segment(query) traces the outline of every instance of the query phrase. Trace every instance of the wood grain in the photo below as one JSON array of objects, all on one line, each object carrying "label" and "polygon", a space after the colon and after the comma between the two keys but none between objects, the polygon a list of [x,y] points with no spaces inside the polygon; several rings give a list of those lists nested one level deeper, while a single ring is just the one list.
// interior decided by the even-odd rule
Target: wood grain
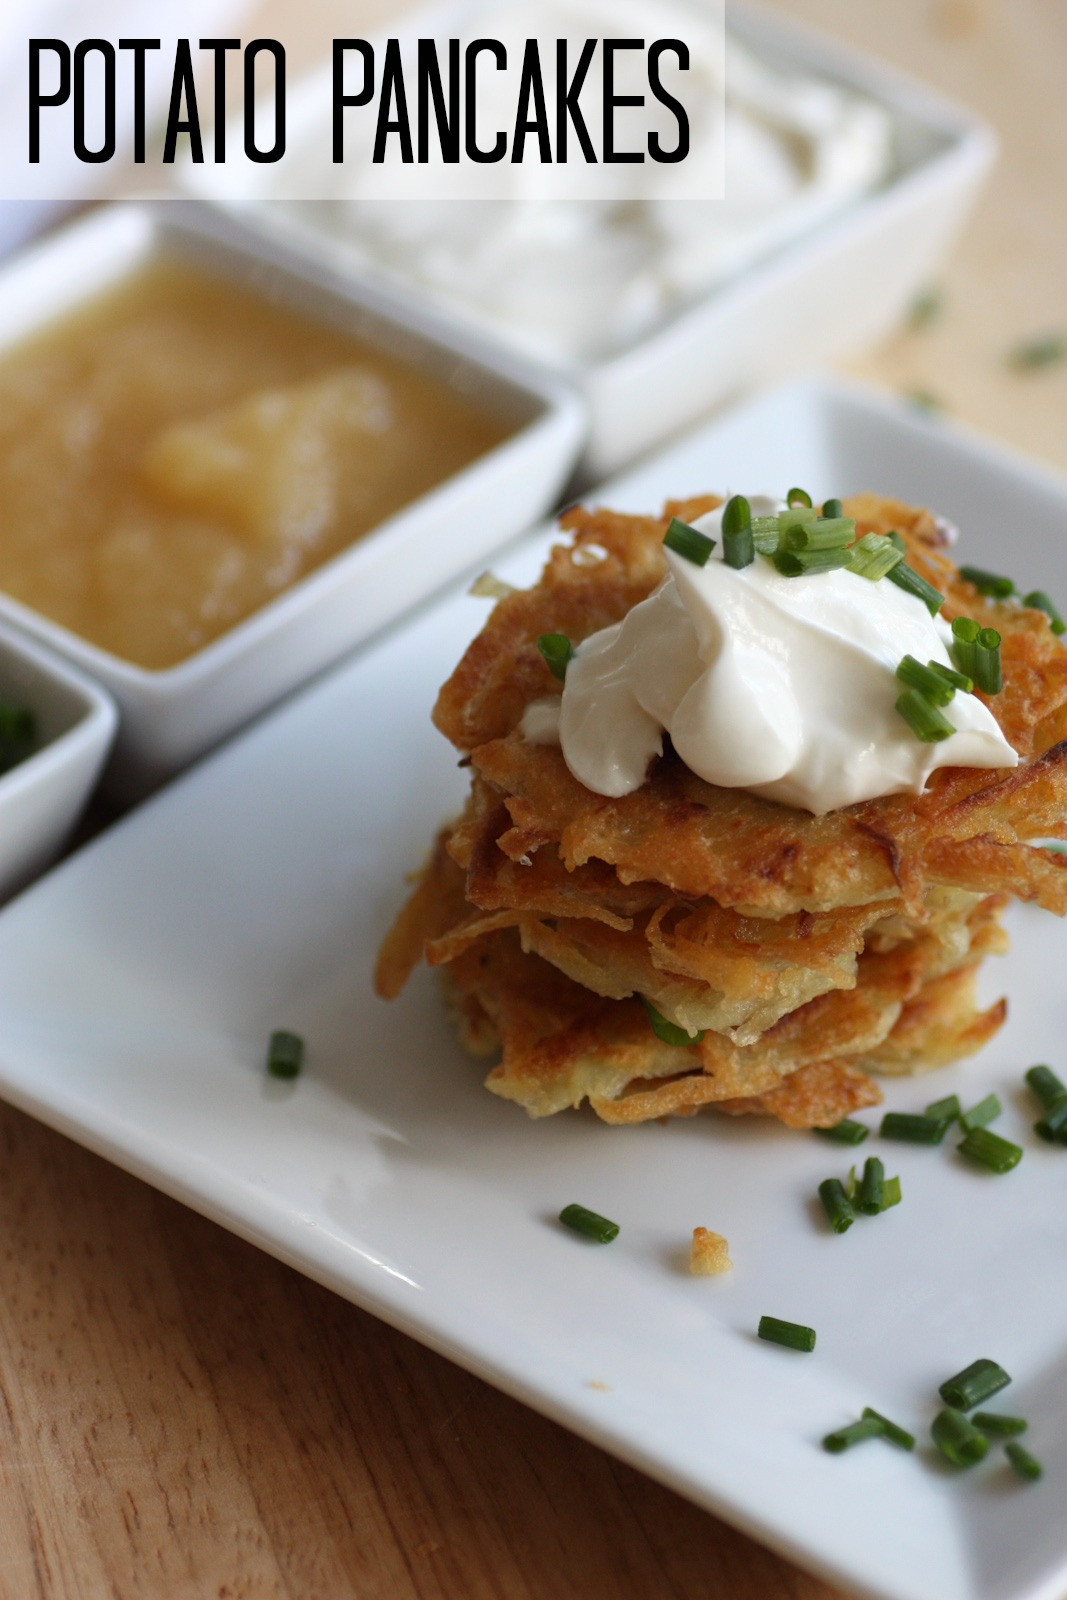
[{"label": "wood grain", "polygon": [[[311,1600],[831,1600],[830,1591],[704,1513],[20,1114],[0,1107],[0,1599],[233,1600],[275,1596]],[[931,388],[960,416],[1067,467],[1067,370],[1017,377],[1003,359],[1016,337],[1067,323],[1063,265],[1067,232],[1061,196],[1067,165],[1067,122],[1060,110],[1067,13],[1059,0],[898,0],[892,7],[848,0],[792,0],[789,10],[884,54],[984,111],[1001,127],[1005,156],[990,194],[946,276],[946,314],[924,334],[900,334],[854,369],[889,386]]]}]

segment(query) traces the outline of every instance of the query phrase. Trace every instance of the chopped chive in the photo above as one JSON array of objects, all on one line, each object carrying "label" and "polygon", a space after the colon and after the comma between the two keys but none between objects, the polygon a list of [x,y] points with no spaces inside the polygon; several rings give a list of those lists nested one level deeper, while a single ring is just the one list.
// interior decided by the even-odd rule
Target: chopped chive
[{"label": "chopped chive", "polygon": [[885,1432],[881,1422],[873,1416],[865,1415],[863,1419],[827,1435],[822,1440],[822,1448],[831,1453],[841,1453],[868,1439],[884,1436]]},{"label": "chopped chive", "polygon": [[783,576],[792,577],[811,575],[847,567],[849,563],[849,554],[847,548],[838,548],[809,550],[797,553],[779,549],[772,558],[777,569]]},{"label": "chopped chive", "polygon": [[980,1358],[961,1371],[943,1382],[939,1387],[939,1394],[946,1404],[961,1411],[967,1411],[1009,1385],[1011,1381],[1009,1374],[996,1362],[988,1358]]},{"label": "chopped chive", "polygon": [[953,725],[944,716],[941,711],[914,688],[909,688],[895,701],[895,709],[920,741],[933,743],[945,740],[955,732]]},{"label": "chopped chive", "polygon": [[837,498],[831,498],[823,503],[820,516],[824,519],[839,519],[843,517],[843,506],[841,500]]},{"label": "chopped chive", "polygon": [[902,535],[896,530],[889,530],[885,536],[896,549],[900,551],[903,555],[907,555],[907,545]]},{"label": "chopped chive", "polygon": [[817,514],[813,509],[802,505],[789,508],[777,514],[777,523],[780,541],[784,539],[785,535],[812,525],[817,521]]},{"label": "chopped chive", "polygon": [[933,616],[938,614],[945,598],[903,560],[887,574],[888,578],[901,589],[922,601]]},{"label": "chopped chive", "polygon": [[858,1194],[857,1207],[863,1215],[878,1215],[884,1208],[884,1183],[885,1179],[884,1166],[880,1158],[871,1156],[866,1160]]},{"label": "chopped chive", "polygon": [[816,1333],[813,1328],[765,1315],[760,1317],[757,1332],[759,1338],[771,1342],[802,1352],[810,1352],[815,1349]]},{"label": "chopped chive", "polygon": [[977,687],[986,693],[992,695],[1000,692],[1003,686],[1000,654],[1001,636],[995,629],[980,629],[975,644],[975,670],[973,675]]},{"label": "chopped chive", "polygon": [[947,1130],[947,1124],[928,1115],[888,1112],[883,1117],[880,1132],[882,1137],[926,1145],[940,1145]]},{"label": "chopped chive", "polygon": [[1045,1142],[1067,1144],[1067,1093],[1049,1109],[1045,1113],[1034,1125],[1034,1130]]},{"label": "chopped chive", "polygon": [[970,583],[984,596],[1000,600],[1006,599],[1016,593],[1015,584],[1011,578],[992,573],[987,570],[965,564],[959,568],[960,576]]},{"label": "chopped chive", "polygon": [[952,620],[951,628],[953,637],[951,651],[954,660],[959,671],[973,680],[975,676],[976,656],[976,643],[982,627],[972,619],[964,617],[958,617]]},{"label": "chopped chive", "polygon": [[648,999],[641,996],[653,1032],[661,1041],[669,1045],[680,1047],[694,1047],[702,1041],[706,1030],[701,1030],[694,1034],[690,1034],[684,1029],[665,1018],[651,1003]]},{"label": "chopped chive", "polygon": [[884,1179],[883,1190],[882,1212],[887,1210],[901,1202],[901,1181],[898,1175]]},{"label": "chopped chive", "polygon": [[747,567],[754,561],[755,551],[750,504],[746,498],[738,495],[731,498],[724,509],[721,527],[723,542],[723,557],[726,564],[736,569]]},{"label": "chopped chive", "polygon": [[934,660],[929,660],[927,666],[929,670],[954,688],[966,693],[972,692],[974,688],[974,681],[965,674]]},{"label": "chopped chive", "polygon": [[951,1095],[928,1105],[926,1109],[926,1116],[949,1125],[961,1116],[961,1106],[957,1095]]},{"label": "chopped chive", "polygon": [[789,508],[799,505],[812,509],[812,498],[802,487],[792,487],[786,493],[786,503]]},{"label": "chopped chive", "polygon": [[880,535],[871,533],[864,536],[851,547],[849,567],[854,573],[875,582],[887,575],[904,557],[891,540]]},{"label": "chopped chive", "polygon": [[918,331],[928,326],[940,316],[944,308],[944,292],[938,287],[932,286],[919,292],[912,301],[907,317],[907,326],[912,331]]},{"label": "chopped chive", "polygon": [[899,681],[916,691],[932,705],[940,707],[947,706],[955,696],[955,687],[909,654],[903,657],[896,670],[896,676]]},{"label": "chopped chive", "polygon": [[913,1450],[916,1442],[913,1435],[871,1407],[865,1407],[862,1414],[863,1418],[875,1421],[880,1425],[882,1436],[902,1449],[909,1451]]},{"label": "chopped chive", "polygon": [[841,517],[833,519],[814,521],[790,527],[781,533],[780,547],[793,552],[836,549],[851,545],[855,532],[855,521],[851,519]]},{"label": "chopped chive", "polygon": [[969,1110],[960,1116],[959,1121],[965,1133],[977,1128],[983,1128],[1000,1116],[1002,1111],[1001,1103],[995,1093],[991,1093]]},{"label": "chopped chive", "polygon": [[1019,1443],[1013,1441],[1005,1444],[1005,1454],[1018,1475],[1028,1481],[1037,1481],[1043,1474],[1043,1468],[1041,1463],[1034,1457]]},{"label": "chopped chive", "polygon": [[1026,595],[1023,599],[1023,605],[1043,612],[1049,617],[1051,630],[1055,635],[1062,635],[1067,629],[1067,624],[1049,595],[1045,591],[1035,590]]},{"label": "chopped chive", "polygon": [[779,548],[779,524],[777,515],[753,517],[751,526],[755,550],[760,554],[771,555]]},{"label": "chopped chive", "polygon": [[1067,355],[1067,340],[1061,332],[1051,332],[1046,334],[1022,341],[1011,349],[1008,358],[1010,365],[1021,371],[1034,371],[1059,362]]},{"label": "chopped chive", "polygon": [[854,1145],[864,1142],[868,1136],[869,1130],[866,1126],[853,1120],[846,1119],[833,1126],[825,1128],[816,1128],[814,1131],[823,1137],[843,1144]]},{"label": "chopped chive", "polygon": [[537,647],[542,657],[552,674],[560,681],[564,681],[569,664],[574,655],[574,648],[567,637],[559,633],[542,635],[538,640]]},{"label": "chopped chive", "polygon": [[1037,1064],[1025,1072],[1025,1080],[1027,1084],[1046,1108],[1052,1108],[1062,1097],[1067,1096],[1067,1087],[1047,1065]]},{"label": "chopped chive", "polygon": [[962,1468],[970,1467],[985,1457],[988,1450],[988,1440],[959,1410],[949,1407],[939,1413],[931,1425],[931,1435],[936,1446],[947,1459],[955,1465]]},{"label": "chopped chive", "polygon": [[972,1424],[990,1436],[1008,1436],[1022,1434],[1027,1430],[1028,1424],[1025,1419],[1008,1415],[982,1411],[975,1413],[971,1419]]},{"label": "chopped chive", "polygon": [[980,1126],[968,1132],[957,1148],[961,1153],[997,1174],[1003,1174],[1013,1169],[1023,1157],[1021,1147]]},{"label": "chopped chive", "polygon": [[602,1244],[610,1242],[618,1236],[620,1230],[618,1224],[578,1204],[568,1204],[559,1214],[559,1221],[567,1227],[593,1241]]},{"label": "chopped chive", "polygon": [[663,541],[665,546],[699,567],[705,566],[715,546],[716,541],[677,518],[672,518]]},{"label": "chopped chive", "polygon": [[819,1184],[818,1193],[832,1230],[836,1234],[844,1233],[851,1227],[855,1219],[853,1207],[840,1180],[831,1177]]},{"label": "chopped chive", "polygon": [[305,1048],[305,1044],[302,1037],[294,1033],[278,1029],[271,1034],[267,1058],[267,1069],[269,1074],[275,1078],[287,1080],[295,1079],[300,1073],[302,1067]]}]

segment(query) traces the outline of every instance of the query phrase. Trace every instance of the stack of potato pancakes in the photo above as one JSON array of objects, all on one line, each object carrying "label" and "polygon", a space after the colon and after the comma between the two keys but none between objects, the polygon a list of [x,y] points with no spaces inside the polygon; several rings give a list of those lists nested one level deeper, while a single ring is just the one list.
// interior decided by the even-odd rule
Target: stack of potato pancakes
[{"label": "stack of potato pancakes", "polygon": [[[881,1097],[867,1072],[908,1073],[944,1064],[979,1049],[1001,1025],[1007,1005],[978,1010],[974,977],[984,955],[1006,948],[998,916],[1010,896],[1067,911],[1067,861],[1028,842],[1067,834],[1067,653],[1042,612],[982,598],[949,560],[942,525],[926,512],[866,494],[844,504],[859,533],[900,531],[910,564],[945,596],[944,617],[969,616],[1002,634],[1003,691],[987,701],[1022,764],[1012,770],[941,769],[922,795],[892,795],[819,816],[700,780],[667,748],[638,791],[616,800],[590,792],[570,774],[558,747],[527,742],[518,728],[527,705],[559,689],[536,646],[540,635],[559,632],[575,643],[620,619],[665,576],[662,540],[672,515],[690,523],[721,503],[713,496],[669,505],[662,519],[574,509],[561,522],[573,540],[554,548],[538,585],[502,597],[439,697],[433,720],[468,761],[473,785],[464,814],[441,834],[432,859],[382,948],[375,981],[382,996],[396,996],[420,957],[441,971],[463,1043],[476,1056],[500,1055],[486,1086],[540,1117],[588,1101],[601,1119],[622,1124],[710,1107],[730,1113],[770,1113],[793,1127],[829,1126]],[[649,1006],[669,1025],[654,1031]]]}]

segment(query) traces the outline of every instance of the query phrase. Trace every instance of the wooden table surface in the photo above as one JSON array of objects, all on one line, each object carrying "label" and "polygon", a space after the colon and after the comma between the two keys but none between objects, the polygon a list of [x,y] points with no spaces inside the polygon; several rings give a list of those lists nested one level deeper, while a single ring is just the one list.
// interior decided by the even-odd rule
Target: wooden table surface
[{"label": "wooden table surface", "polygon": [[[77,1596],[140,1600],[289,1596],[333,1600],[830,1600],[830,1591],[736,1532],[179,1206],[12,1110],[0,1114],[0,1600]],[[1061,0],[792,0],[789,10],[892,58],[987,113],[1004,136],[1003,164],[946,277],[945,314],[923,334],[902,334],[853,369],[888,386],[929,388],[959,416],[1067,468],[1067,366],[1022,378],[1004,364],[1015,339],[1066,324],[1062,187],[1067,170],[1067,122],[1061,106],[1067,11]]]}]

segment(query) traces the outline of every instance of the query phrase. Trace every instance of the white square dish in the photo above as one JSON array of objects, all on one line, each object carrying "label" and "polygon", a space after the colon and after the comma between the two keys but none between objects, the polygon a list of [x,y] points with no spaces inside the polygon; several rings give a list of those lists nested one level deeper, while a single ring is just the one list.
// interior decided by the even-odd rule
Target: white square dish
[{"label": "white square dish", "polygon": [[[950,247],[995,156],[996,137],[980,119],[925,86],[774,11],[737,3],[729,5],[728,32],[768,67],[809,73],[885,108],[892,124],[894,150],[888,175],[873,191],[817,225],[786,240],[628,346],[602,359],[548,364],[584,393],[592,422],[581,471],[586,482],[619,469],[713,407],[795,372],[851,355],[873,344],[897,323],[920,288],[929,283]],[[273,237],[294,239],[314,259],[329,261],[354,282],[389,283],[409,306],[431,304],[431,292],[371,261],[367,255],[314,222],[314,202],[301,209],[268,200],[270,169],[250,180],[229,169],[185,166],[180,178],[190,191],[225,207],[236,200],[235,184],[260,183],[262,199],[240,210]],[[330,74],[324,71],[297,86],[292,97],[292,121],[296,132],[325,123],[330,102]],[[448,0],[404,18],[404,27],[444,31]],[[433,300],[459,326],[474,326],[475,312],[441,296]],[[476,324],[483,337],[505,343],[504,333],[480,316]],[[574,273],[589,272],[578,244],[574,246]]]},{"label": "white square dish", "polygon": [[[953,1151],[871,1143],[903,1177],[903,1204],[841,1239],[816,1224],[815,1185],[853,1158],[839,1147],[768,1124],[713,1117],[616,1130],[574,1113],[535,1123],[480,1088],[482,1070],[459,1052],[430,976],[422,974],[392,1007],[372,998],[370,965],[411,870],[466,787],[453,752],[428,724],[432,699],[487,610],[458,589],[317,683],[163,793],[0,915],[0,1093],[855,1594],[882,1600],[1058,1600],[1067,1586],[1067,1533],[1057,1514],[1067,1473],[1065,1153],[1034,1139],[1021,1072],[1035,1060],[1056,1060],[1067,1022],[1062,974],[1067,928],[1024,907],[1009,919],[1015,949],[986,979],[1012,998],[1009,1024],[980,1058],[919,1081],[888,1081],[887,1105],[910,1110],[951,1091],[972,1102],[996,1088],[1006,1105],[1002,1128],[1026,1146],[1022,1164],[1004,1179],[974,1173]],[[649,510],[669,495],[803,482],[818,498],[872,488],[929,504],[963,526],[966,554],[1067,596],[1067,484],[982,441],[840,384],[798,383],[692,435],[595,496],[619,509]],[[820,1438],[871,1404],[926,1438],[940,1380],[982,1354],[995,1357],[1015,1376],[1008,1409],[1028,1415],[1046,1481],[1026,1490],[995,1462],[965,1476],[878,1444],[840,1458],[820,1451]],[[698,1223],[727,1234],[736,1268],[727,1280],[692,1280],[677,1260]],[[265,1080],[265,1041],[278,1026],[307,1035],[308,1070],[295,1086]],[[621,1222],[620,1238],[601,1251],[561,1232],[553,1218],[575,1199]],[[814,1325],[819,1345],[809,1357],[759,1344],[753,1332],[763,1312]],[[551,535],[538,535],[511,554],[500,575],[523,582],[535,573]]]},{"label": "white square dish", "polygon": [[78,820],[98,780],[114,739],[118,718],[113,702],[97,685],[24,638],[0,636],[0,699],[30,710],[36,723],[39,748],[23,762],[0,776],[0,899],[6,899],[51,864],[62,848]]},{"label": "white square dish", "polygon": [[274,600],[173,668],[153,672],[118,658],[0,592],[0,619],[38,639],[106,686],[120,708],[120,730],[108,779],[111,791],[129,800],[158,784],[302,682],[417,604],[451,577],[530,525],[553,504],[575,461],[586,429],[583,405],[563,384],[455,329],[445,329],[432,313],[397,307],[388,292],[344,282],[333,272],[243,230],[240,225],[187,201],[167,206],[117,206],[93,213],[11,260],[0,273],[0,349],[12,345],[115,284],[154,254],[173,256],[252,284],[317,320],[355,334],[440,377],[459,393],[470,394],[509,422],[513,430],[504,442],[405,507]]}]

